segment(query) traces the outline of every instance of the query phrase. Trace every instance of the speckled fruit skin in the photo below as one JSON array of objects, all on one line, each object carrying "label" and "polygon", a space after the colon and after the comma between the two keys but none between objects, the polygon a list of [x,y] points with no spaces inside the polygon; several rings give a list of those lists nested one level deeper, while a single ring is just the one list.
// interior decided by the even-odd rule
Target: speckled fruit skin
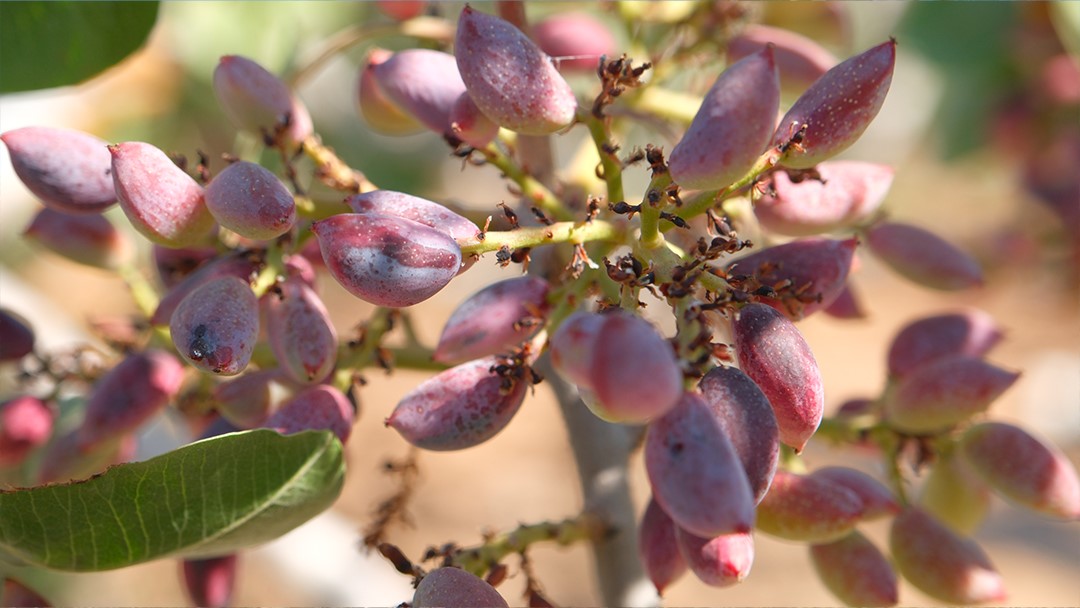
[{"label": "speckled fruit skin", "polygon": [[524,379],[512,380],[509,387],[504,387],[504,379],[491,369],[500,362],[496,357],[486,357],[450,368],[420,384],[403,397],[385,423],[400,433],[406,441],[421,448],[436,451],[460,450],[478,445],[494,436],[506,426],[521,406],[529,385]]},{"label": "speckled fruit skin", "polygon": [[873,227],[866,232],[866,240],[871,251],[897,273],[920,285],[934,289],[948,291],[968,289],[980,286],[983,282],[982,270],[973,258],[952,244],[926,229],[908,224],[888,222]]},{"label": "speckled fruit skin", "polygon": [[306,107],[295,97],[283,82],[256,62],[246,57],[234,55],[221,56],[213,75],[213,89],[220,104],[232,123],[238,128],[256,134],[266,133],[273,134],[276,128],[288,119],[289,125],[284,135],[293,142],[300,142],[312,133],[312,122]]},{"label": "speckled fruit skin", "polygon": [[768,184],[770,192],[754,202],[755,214],[762,226],[775,233],[793,236],[807,236],[855,226],[871,217],[880,206],[889,190],[893,180],[894,170],[886,165],[856,161],[827,161],[815,167],[821,179],[807,177],[797,182],[786,172],[780,171],[773,173]]},{"label": "speckled fruit skin", "polygon": [[889,561],[875,545],[857,530],[853,530],[847,536],[829,543],[811,545],[809,549],[811,560],[820,579],[831,592],[848,606],[886,607],[898,604],[898,578]]},{"label": "speckled fruit skin", "polygon": [[1049,516],[1070,520],[1080,519],[1080,481],[1076,469],[1063,453],[1020,428],[1011,424],[996,422],[985,422],[970,427],[963,435],[960,443],[962,454],[973,470],[997,493],[1018,505]]},{"label": "speckled fruit skin", "polygon": [[748,24],[729,40],[727,47],[727,56],[729,61],[738,61],[765,48],[769,44],[773,45],[773,51],[782,86],[789,90],[794,89],[800,92],[809,86],[837,64],[836,58],[815,41],[802,35],[786,29],[757,24]]},{"label": "speckled fruit skin", "polygon": [[885,418],[893,428],[910,433],[932,433],[942,431],[984,411],[1020,377],[1019,373],[1003,369],[975,357],[960,354],[947,356],[917,368],[888,389],[884,399]]},{"label": "speckled fruit skin", "polygon": [[618,54],[618,45],[608,25],[587,12],[566,12],[547,16],[534,24],[531,29],[533,37],[541,49],[555,60],[555,64],[560,71],[573,72],[594,72],[598,67],[601,56],[614,57]]},{"label": "speckled fruit skin", "polygon": [[538,325],[527,321],[543,322],[551,308],[546,300],[550,287],[546,280],[532,275],[503,280],[487,286],[469,297],[457,307],[446,322],[433,356],[436,361],[447,363],[459,362],[495,354],[505,354],[521,344],[537,331]]},{"label": "speckled fruit skin", "polygon": [[177,307],[191,292],[214,279],[229,276],[247,280],[257,268],[257,264],[246,255],[241,253],[213,259],[202,265],[171,287],[160,300],[157,307],[150,320],[153,325],[163,325],[168,324]]},{"label": "speckled fruit skin", "polygon": [[267,333],[270,345],[283,371],[293,380],[300,383],[312,384],[321,382],[327,378],[336,364],[338,341],[337,334],[324,303],[312,289],[299,280],[287,280],[279,285],[278,293],[268,294],[265,308]]},{"label": "speckled fruit skin", "polygon": [[376,190],[349,196],[344,201],[354,213],[372,213],[400,217],[414,221],[444,233],[456,240],[474,239],[480,233],[480,229],[472,221],[440,204],[423,198],[400,192],[389,190]]},{"label": "speckled fruit skin", "polygon": [[455,42],[455,54],[460,75],[473,100],[483,113],[502,127],[527,135],[541,135],[553,133],[571,124],[575,117],[577,103],[573,92],[547,55],[521,31],[504,19],[475,10],[466,4],[460,15]]},{"label": "speckled fruit skin", "polygon": [[150,144],[139,142],[127,142],[109,146],[108,150],[112,155],[112,174],[120,206],[136,230],[152,242],[171,247],[181,247],[197,243],[210,233],[214,220],[205,205],[203,188],[190,176],[174,164],[164,152]]},{"label": "speckled fruit skin", "polygon": [[678,548],[689,568],[699,580],[712,587],[728,587],[741,582],[750,574],[755,554],[753,537],[750,532],[728,534],[710,538],[703,538],[692,534],[678,527],[675,535]]},{"label": "speckled fruit skin", "polygon": [[895,62],[895,40],[889,40],[843,62],[833,67],[800,96],[781,120],[773,138],[773,144],[784,144],[804,123],[807,127],[800,145],[790,147],[780,160],[781,165],[791,168],[807,168],[838,154],[852,145],[867,128],[880,109],[890,86]]},{"label": "speckled fruit skin", "polygon": [[372,213],[355,213],[338,215],[313,223],[312,228],[318,239],[325,264],[332,277],[354,296],[374,304],[391,307],[406,307],[424,301],[439,291],[455,277],[461,265],[461,251],[456,242],[445,233],[405,218]]},{"label": "speckled fruit skin", "polygon": [[373,131],[388,135],[406,135],[424,131],[424,125],[402,108],[383,91],[376,76],[376,67],[391,58],[394,53],[386,49],[374,48],[369,52],[366,60],[361,68],[357,83],[357,106],[361,116]]},{"label": "speckled fruit skin", "polygon": [[655,499],[679,527],[701,537],[710,538],[729,533],[750,531],[754,523],[754,496],[734,448],[709,406],[697,393],[686,392],[673,410],[649,424],[645,444],[645,465]]},{"label": "speckled fruit skin", "polygon": [[817,363],[806,341],[792,322],[774,309],[763,304],[753,303],[742,308],[733,324],[736,352],[740,368],[760,387],[772,406],[778,424],[780,441],[800,452],[821,423],[824,409],[824,385]]},{"label": "speckled fruit skin", "polygon": [[779,82],[772,47],[766,48],[731,65],[721,74],[707,94],[686,132],[670,153],[669,166],[672,177],[683,188],[714,190],[728,186],[746,173],[765,149],[775,126],[775,119],[779,106]]},{"label": "speckled fruit skin", "polygon": [[818,479],[823,479],[841,486],[853,492],[862,502],[862,512],[860,516],[861,521],[871,520],[894,515],[900,511],[901,506],[894,494],[883,484],[873,477],[856,469],[842,466],[829,466],[814,470],[809,476]]},{"label": "speckled fruit skin", "polygon": [[269,240],[288,232],[296,222],[296,207],[292,194],[272,172],[255,163],[239,161],[228,166],[215,176],[205,189],[205,201],[210,212],[222,226],[242,236],[257,240]]},{"label": "speckled fruit skin", "polygon": [[179,353],[191,364],[202,371],[224,376],[236,375],[243,371],[249,363],[259,332],[258,302],[247,282],[231,275],[211,280],[194,290],[179,303],[170,320],[170,335]]},{"label": "speckled fruit skin", "polygon": [[1001,577],[981,547],[969,538],[958,535],[924,511],[910,506],[894,519],[889,532],[889,547],[895,566],[903,577],[926,595],[950,604],[963,605],[1002,601],[1007,597]]},{"label": "speckled fruit skin", "polygon": [[383,61],[373,64],[372,74],[380,92],[398,108],[417,120],[433,132],[443,135],[451,134],[449,117],[451,109],[458,98],[466,89],[454,57],[446,53],[427,49],[409,49],[394,53]]},{"label": "speckled fruit skin", "polygon": [[429,572],[420,582],[415,591],[412,602],[413,608],[507,608],[508,604],[490,584],[473,574],[455,567],[442,567]]},{"label": "speckled fruit skin", "polygon": [[610,422],[641,423],[651,420],[671,410],[682,395],[682,375],[673,351],[660,334],[645,319],[615,310],[602,313],[579,312],[566,319],[551,338],[552,363],[557,371],[577,385],[587,406],[599,417]]},{"label": "speckled fruit skin", "polygon": [[757,517],[757,529],[773,536],[795,541],[826,542],[841,538],[851,531],[860,520],[863,512],[863,502],[858,495],[841,485],[825,479],[778,470],[769,492],[758,506]]},{"label": "speckled fruit skin", "polygon": [[132,431],[163,409],[177,394],[181,386],[185,371],[184,367],[176,357],[162,350],[150,349],[127,356],[96,383],[87,398],[85,416],[79,431],[79,444],[84,449],[90,449],[104,441]]},{"label": "speckled fruit skin", "polygon": [[766,396],[750,377],[736,367],[717,367],[707,373],[699,382],[699,389],[703,398],[709,405],[735,448],[752,489],[755,503],[759,502],[768,490],[776,470],[779,452],[779,431],[774,412]]},{"label": "speckled fruit skin", "polygon": [[49,208],[66,213],[100,213],[114,204],[117,198],[112,178],[112,159],[107,148],[107,142],[87,133],[74,130],[33,126],[13,130],[0,134],[0,138],[8,148],[13,169],[23,184]]},{"label": "speckled fruit skin", "polygon": [[350,436],[355,413],[354,409],[348,399],[340,390],[328,385],[318,385],[301,390],[284,403],[266,421],[263,426],[277,430],[285,435],[306,430],[331,430],[343,444]]},{"label": "speckled fruit skin", "polygon": [[961,310],[918,319],[909,323],[899,330],[891,343],[887,356],[887,365],[890,376],[899,377],[909,374],[916,368],[950,355],[960,354],[975,357],[983,357],[1005,336],[997,322],[987,313],[977,309],[969,308]]},{"label": "speckled fruit skin", "polygon": [[854,239],[838,240],[816,237],[810,237],[773,246],[742,257],[728,265],[727,271],[738,274],[755,274],[764,285],[773,287],[790,282],[794,289],[809,297],[820,296],[820,298],[805,302],[787,301],[782,299],[762,296],[758,300],[771,306],[796,322],[826,307],[834,301],[844,289],[853,261],[858,241]]},{"label": "speckled fruit skin", "polygon": [[453,105],[449,115],[450,124],[453,135],[468,145],[477,148],[483,148],[493,141],[498,132],[499,126],[489,118],[478,108],[467,91],[460,95]]},{"label": "speckled fruit skin", "polygon": [[676,526],[669,516],[663,510],[654,498],[650,498],[641,520],[638,533],[638,552],[646,572],[657,591],[661,595],[668,586],[677,580],[688,570],[688,566],[676,543]]},{"label": "speckled fruit skin", "polygon": [[24,237],[75,263],[108,270],[115,270],[128,261],[133,251],[132,243],[105,217],[99,215],[63,213],[47,207],[39,210],[23,233]]}]

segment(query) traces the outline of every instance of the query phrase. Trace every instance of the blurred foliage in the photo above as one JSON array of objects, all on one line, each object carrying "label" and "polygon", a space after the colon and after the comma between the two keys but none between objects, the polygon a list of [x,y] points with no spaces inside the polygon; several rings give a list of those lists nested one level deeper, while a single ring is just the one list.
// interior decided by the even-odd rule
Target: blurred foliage
[{"label": "blurred foliage", "polygon": [[159,2],[96,2],[59,1],[55,2],[0,2],[0,92],[18,92],[76,84],[92,77],[124,59],[143,45],[157,20]]},{"label": "blurred foliage", "polygon": [[947,159],[954,159],[987,144],[987,125],[995,109],[1017,78],[1010,59],[1011,49],[1006,42],[1018,21],[1022,7],[1015,3],[961,2],[916,2],[911,5],[897,31],[898,40],[905,48],[914,50],[936,65],[944,74],[946,83],[937,120],[942,154]]}]

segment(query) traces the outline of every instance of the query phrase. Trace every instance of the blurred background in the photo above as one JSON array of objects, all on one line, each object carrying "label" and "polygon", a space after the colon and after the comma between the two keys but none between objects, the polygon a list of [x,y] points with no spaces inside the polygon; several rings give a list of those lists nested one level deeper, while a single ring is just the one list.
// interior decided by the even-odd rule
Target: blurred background
[{"label": "blurred background", "polygon": [[[944,294],[913,285],[865,255],[853,284],[869,315],[864,320],[842,321],[818,315],[800,324],[824,372],[828,412],[851,397],[876,397],[884,383],[884,356],[893,333],[912,319],[970,305],[990,312],[1008,332],[990,360],[1024,375],[993,407],[994,418],[1016,422],[1059,445],[1074,463],[1080,462],[1080,196],[1080,71],[1061,40],[1080,40],[1080,13],[1069,3],[763,3],[754,6],[766,22],[811,35],[842,59],[894,35],[899,43],[895,76],[883,109],[864,137],[844,156],[894,165],[897,176],[884,206],[892,218],[929,228],[977,257],[985,271],[986,285],[975,291]],[[350,25],[389,22],[372,3],[306,2],[163,3],[147,45],[119,65],[79,86],[0,96],[0,132],[30,125],[68,126],[114,141],[142,140],[193,159],[199,149],[215,160],[236,145],[235,131],[218,108],[209,83],[220,55],[244,54],[276,73],[285,73],[318,54],[329,36]],[[347,487],[333,509],[284,538],[243,555],[235,604],[240,605],[393,605],[412,596],[408,582],[378,556],[364,556],[357,544],[378,502],[395,490],[381,463],[407,454],[406,444],[381,422],[424,373],[370,371],[362,394],[361,414],[348,447]],[[446,541],[475,545],[484,532],[573,515],[582,509],[576,474],[558,408],[542,384],[505,431],[479,447],[457,453],[421,454],[421,477],[409,509],[413,526],[394,528],[389,539],[412,557]],[[334,56],[298,88],[324,141],[377,184],[488,213],[513,199],[493,168],[464,166],[433,133],[392,139],[372,133],[356,113],[356,73],[369,44],[361,44]],[[19,236],[39,206],[14,175],[5,148],[0,157],[0,304],[32,320],[44,349],[62,349],[90,339],[90,319],[135,313],[123,281],[31,247]],[[1080,525],[1042,519],[998,501],[976,536],[1005,578],[1011,606],[1080,605]],[[670,588],[665,605],[834,605],[838,603],[815,577],[805,547],[761,536],[751,578],[733,589],[710,589],[688,575]],[[176,562],[165,560],[114,572],[75,575],[35,572],[26,578],[59,605],[168,606],[185,604]],[[594,605],[599,601],[586,548],[537,548],[529,553],[546,594],[560,605]],[[414,312],[421,338],[432,345],[452,308],[478,287],[518,274],[516,268],[499,269],[490,255]],[[372,310],[327,279],[320,287],[339,331],[347,333]],[[188,441],[178,421],[165,415],[142,433],[139,457],[148,457]],[[852,460],[852,454],[813,442],[804,453],[810,468]],[[612,3],[596,6],[621,43],[631,48],[640,32],[622,27]],[[639,513],[649,495],[640,454],[631,461],[632,484]],[[578,2],[530,4],[530,17],[580,7]],[[500,589],[512,604],[520,603],[523,576],[513,574]],[[579,127],[561,138],[557,151],[575,150],[585,131]],[[932,601],[905,585],[901,605],[933,605]],[[454,18],[463,3],[434,3],[428,10]],[[630,199],[639,196],[645,173],[628,175]],[[708,87],[716,71],[688,75],[692,86]],[[631,136],[664,146],[674,143],[644,130]],[[405,49],[410,39],[385,36],[379,45]],[[865,530],[879,544],[888,529],[879,523]],[[118,208],[107,215],[124,220]]]}]

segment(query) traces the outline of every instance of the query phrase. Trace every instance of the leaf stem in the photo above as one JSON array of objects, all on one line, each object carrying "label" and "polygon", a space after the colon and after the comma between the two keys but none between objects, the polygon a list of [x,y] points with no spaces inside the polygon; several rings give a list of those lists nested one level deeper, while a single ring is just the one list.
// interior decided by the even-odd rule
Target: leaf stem
[{"label": "leaf stem", "polygon": [[546,226],[525,228],[509,231],[488,232],[483,234],[483,239],[472,238],[459,241],[463,256],[497,251],[504,247],[513,249],[568,242],[579,243],[600,240],[614,241],[621,238],[621,231],[611,223],[599,220],[588,222],[579,222],[565,221]]},{"label": "leaf stem", "polygon": [[471,548],[464,549],[452,557],[453,564],[477,575],[481,576],[509,555],[523,553],[532,545],[542,542],[553,542],[560,546],[568,546],[577,542],[601,540],[608,530],[607,526],[594,515],[586,512],[575,517],[566,519],[560,522],[545,522],[534,524],[523,524],[511,531],[494,535],[482,544]]}]

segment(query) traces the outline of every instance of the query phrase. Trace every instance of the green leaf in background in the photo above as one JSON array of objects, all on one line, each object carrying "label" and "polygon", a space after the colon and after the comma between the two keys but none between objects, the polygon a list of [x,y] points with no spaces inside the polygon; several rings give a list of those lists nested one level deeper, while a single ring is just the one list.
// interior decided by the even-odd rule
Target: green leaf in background
[{"label": "green leaf in background", "polygon": [[1012,86],[1014,75],[1011,65],[1009,37],[1017,23],[1021,7],[1009,2],[938,2],[911,2],[897,31],[897,39],[905,50],[914,50],[939,67],[945,75],[946,85],[937,119],[937,128],[943,159],[953,160],[986,144],[993,110]]},{"label": "green leaf in background", "polygon": [[85,481],[0,492],[0,553],[7,553],[32,564],[60,570],[79,571],[109,570],[164,557],[195,557],[225,554],[277,538],[329,507],[340,493],[345,478],[341,444],[330,431],[310,431],[287,436],[264,429],[219,436],[192,444],[143,462],[119,465]]},{"label": "green leaf in background", "polygon": [[99,2],[77,1],[33,2],[6,2],[0,2],[0,92],[9,93],[77,84],[116,64],[136,50],[145,42],[157,18],[158,2]]}]

